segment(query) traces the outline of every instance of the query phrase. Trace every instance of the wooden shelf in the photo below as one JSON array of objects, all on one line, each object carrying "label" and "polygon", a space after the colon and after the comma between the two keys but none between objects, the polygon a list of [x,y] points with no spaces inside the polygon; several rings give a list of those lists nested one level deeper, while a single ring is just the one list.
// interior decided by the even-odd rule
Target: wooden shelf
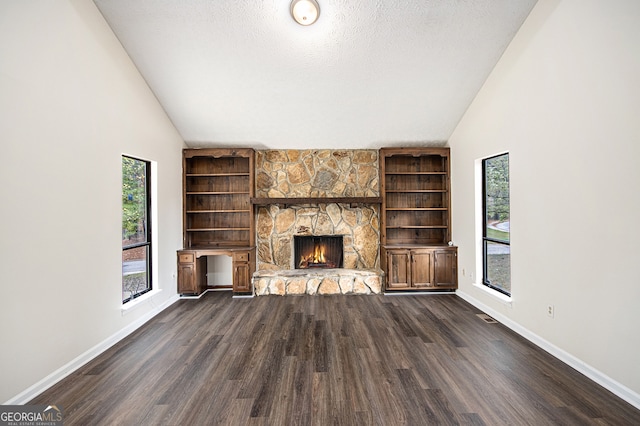
[{"label": "wooden shelf", "polygon": [[184,175],[187,177],[219,177],[240,176],[251,176],[249,175],[251,174],[242,172],[243,173],[188,173]]},{"label": "wooden shelf", "polygon": [[251,229],[246,227],[238,228],[232,228],[226,227],[224,228],[201,228],[187,229],[187,232],[202,232],[221,231],[248,231]]},{"label": "wooden shelf", "polygon": [[400,225],[396,226],[386,226],[387,229],[446,229],[449,227],[445,225],[431,225],[429,226],[425,225],[419,226],[421,225]]},{"label": "wooden shelf", "polygon": [[383,198],[379,197],[311,197],[289,198],[278,198],[256,197],[250,199],[251,204],[256,205],[261,205],[263,206],[275,204],[295,205],[308,204],[326,204],[333,203],[356,204],[381,204]]},{"label": "wooden shelf", "polygon": [[252,211],[250,210],[190,210],[186,211],[187,214],[191,214],[208,213],[206,214],[215,213],[249,213]]},{"label": "wooden shelf", "polygon": [[[406,249],[408,248],[419,249],[424,247],[424,244],[412,243],[396,243],[392,244],[389,244],[381,246],[385,249]],[[444,248],[451,247],[447,244],[431,244],[430,247],[437,248]]]},{"label": "wooden shelf", "polygon": [[412,189],[403,190],[405,189],[386,189],[385,192],[388,193],[444,193],[448,192],[447,190],[443,189],[428,189],[424,190]]},{"label": "wooden shelf", "polygon": [[211,191],[207,191],[205,192],[187,192],[186,195],[220,195],[241,194],[250,194],[250,192],[246,191],[217,191],[215,192]]},{"label": "wooden shelf", "polygon": [[386,210],[389,211],[446,211],[449,209],[444,207],[432,208],[420,208],[400,207],[387,207]]},{"label": "wooden shelf", "polygon": [[419,172],[409,171],[388,171],[388,170],[384,172],[387,175],[413,175],[411,176],[420,175],[445,175],[449,174],[445,171],[427,171],[423,172],[417,171]]}]

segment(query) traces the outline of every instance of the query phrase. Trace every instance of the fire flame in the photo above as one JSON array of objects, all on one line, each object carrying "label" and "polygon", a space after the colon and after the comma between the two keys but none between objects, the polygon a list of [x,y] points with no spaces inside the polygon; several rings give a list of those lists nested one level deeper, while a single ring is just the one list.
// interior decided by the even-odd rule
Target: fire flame
[{"label": "fire flame", "polygon": [[320,245],[322,246],[316,246],[315,249],[312,263],[325,263],[324,248],[324,246]]},{"label": "fire flame", "polygon": [[323,244],[319,244],[314,246],[314,252],[306,256],[302,254],[299,264],[301,268],[306,268],[313,267],[313,265],[323,265],[326,267],[335,267],[333,262],[327,262],[325,255],[325,248]]}]

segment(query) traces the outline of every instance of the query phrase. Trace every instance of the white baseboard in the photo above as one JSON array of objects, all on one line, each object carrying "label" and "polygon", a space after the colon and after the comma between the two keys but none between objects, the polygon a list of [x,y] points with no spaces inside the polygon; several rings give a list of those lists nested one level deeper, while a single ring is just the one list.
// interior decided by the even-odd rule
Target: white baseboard
[{"label": "white baseboard", "polygon": [[177,294],[161,305],[157,306],[152,310],[126,327],[114,334],[77,357],[68,363],[6,402],[2,405],[23,405],[30,401],[46,390],[60,381],[120,341],[139,328],[162,311],[180,299]]},{"label": "white baseboard", "polygon": [[416,295],[425,296],[450,295],[457,293],[454,291],[441,291],[443,292],[437,291],[386,291],[381,294],[387,296],[418,296]]},{"label": "white baseboard", "polygon": [[512,330],[568,365],[610,391],[636,408],[640,409],[640,395],[632,390],[567,352],[551,343],[517,323],[474,298],[469,294],[459,290],[455,293],[463,299],[494,318]]}]

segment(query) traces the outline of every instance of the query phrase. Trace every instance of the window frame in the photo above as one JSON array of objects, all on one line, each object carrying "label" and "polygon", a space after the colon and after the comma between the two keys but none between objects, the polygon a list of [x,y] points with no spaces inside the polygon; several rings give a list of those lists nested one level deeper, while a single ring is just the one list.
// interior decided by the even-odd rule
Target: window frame
[{"label": "window frame", "polygon": [[[124,305],[151,291],[153,289],[152,260],[153,256],[152,219],[152,194],[151,190],[152,170],[152,166],[151,161],[146,160],[132,156],[123,154],[121,157],[121,167],[123,166],[122,161],[126,158],[144,163],[145,167],[145,207],[146,211],[145,220],[145,241],[122,246],[122,253],[129,250],[137,249],[141,247],[147,247],[146,254],[146,277],[147,285],[145,289],[129,296],[128,298],[122,300],[122,304]],[[121,283],[121,291],[124,296],[124,274]],[[121,214],[124,214],[124,206],[121,206]],[[123,261],[123,271],[124,269],[124,259]],[[124,182],[120,183],[123,187]]]},{"label": "window frame", "polygon": [[[509,256],[510,254],[510,235],[508,241],[487,236],[487,230],[488,226],[487,219],[487,172],[486,167],[487,161],[498,158],[503,156],[507,156],[507,163],[510,167],[509,156],[509,152],[502,153],[481,159],[482,186],[482,284],[496,291],[511,298],[512,292],[508,291],[501,287],[492,284],[488,277],[488,244],[491,243],[504,245],[509,247]],[[510,201],[509,199],[509,217],[510,215]]]}]

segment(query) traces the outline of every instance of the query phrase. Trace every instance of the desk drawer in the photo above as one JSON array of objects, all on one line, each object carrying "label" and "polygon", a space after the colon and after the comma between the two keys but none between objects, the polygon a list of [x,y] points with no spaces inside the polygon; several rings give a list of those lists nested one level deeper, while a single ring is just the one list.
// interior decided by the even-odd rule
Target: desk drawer
[{"label": "desk drawer", "polygon": [[178,255],[179,263],[193,263],[194,261],[194,254],[192,253],[179,253]]},{"label": "desk drawer", "polygon": [[233,261],[238,262],[248,262],[249,260],[249,253],[247,252],[237,252],[233,253]]}]

